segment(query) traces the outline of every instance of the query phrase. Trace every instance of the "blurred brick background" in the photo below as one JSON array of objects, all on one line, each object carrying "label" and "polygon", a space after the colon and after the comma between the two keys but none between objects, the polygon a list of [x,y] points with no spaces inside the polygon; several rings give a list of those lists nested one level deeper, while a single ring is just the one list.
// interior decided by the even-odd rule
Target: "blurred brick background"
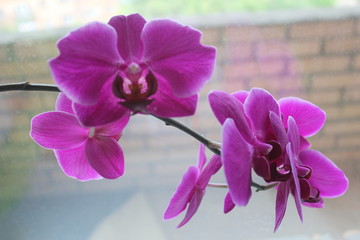
[{"label": "blurred brick background", "polygon": [[[291,95],[304,98],[316,104],[327,112],[327,123],[318,135],[310,139],[313,147],[321,151],[343,168],[350,175],[356,175],[359,169],[360,143],[360,13],[358,17],[354,16],[322,20],[299,20],[284,24],[272,24],[270,18],[267,24],[257,24],[253,25],[238,23],[208,27],[197,26],[203,31],[203,43],[217,46],[217,64],[215,72],[210,82],[202,91],[198,110],[195,116],[179,120],[214,140],[220,141],[220,126],[213,117],[207,102],[207,94],[212,88],[230,92],[242,89],[248,90],[252,87],[262,87],[268,90],[277,98]],[[41,92],[12,92],[0,94],[0,193],[0,198],[15,198],[26,190],[31,195],[37,196],[84,192],[108,191],[135,188],[152,188],[164,186],[175,186],[188,165],[196,163],[198,143],[183,133],[148,116],[135,116],[126,129],[120,143],[123,147],[126,157],[126,173],[121,179],[113,181],[98,181],[83,183],[67,178],[58,166],[52,152],[41,148],[32,142],[28,134],[31,117],[44,111],[53,110],[57,93]],[[57,56],[56,41],[63,35],[59,33],[42,37],[39,32],[38,36],[27,39],[26,35],[0,45],[0,83],[28,81],[35,83],[53,83],[47,63],[48,59]]]}]

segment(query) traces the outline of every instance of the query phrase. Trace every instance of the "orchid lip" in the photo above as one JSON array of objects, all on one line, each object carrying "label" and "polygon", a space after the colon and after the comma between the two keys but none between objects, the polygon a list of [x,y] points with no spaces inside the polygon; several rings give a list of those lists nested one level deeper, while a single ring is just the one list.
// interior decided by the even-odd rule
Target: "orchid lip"
[{"label": "orchid lip", "polygon": [[280,157],[282,153],[282,151],[280,143],[274,140],[272,140],[266,143],[272,146],[272,147],[271,151],[268,154],[269,161],[270,160],[272,160]]},{"label": "orchid lip", "polygon": [[310,203],[316,203],[320,201],[320,190],[313,186],[312,186],[310,182],[304,178],[301,178],[300,181],[300,185],[301,195],[302,201]]},{"label": "orchid lip", "polygon": [[263,179],[268,182],[277,181],[287,181],[290,177],[291,173],[291,169],[290,166],[286,165],[278,165],[274,159],[273,161],[269,162],[269,165],[271,173],[271,178],[269,179]]},{"label": "orchid lip", "polygon": [[149,99],[148,98],[156,93],[158,85],[157,80],[153,73],[150,70],[145,77],[138,78],[135,82],[133,79],[124,78],[118,74],[115,78],[112,85],[113,94],[117,97],[126,101],[126,102],[137,103],[142,102]]},{"label": "orchid lip", "polygon": [[311,177],[312,173],[312,169],[310,167],[306,166],[297,166],[298,177],[299,176],[301,178],[309,179]]}]

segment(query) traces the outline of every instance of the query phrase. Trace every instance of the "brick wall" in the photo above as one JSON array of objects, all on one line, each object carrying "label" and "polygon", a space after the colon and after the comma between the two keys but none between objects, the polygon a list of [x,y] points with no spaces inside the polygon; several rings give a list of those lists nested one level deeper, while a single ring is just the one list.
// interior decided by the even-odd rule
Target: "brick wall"
[{"label": "brick wall", "polygon": [[[310,140],[314,148],[320,150],[342,167],[350,175],[355,175],[359,169],[360,143],[360,14],[342,18],[321,20],[307,19],[292,21],[287,24],[272,24],[271,18],[264,24],[245,24],[238,22],[200,27],[203,32],[203,42],[218,47],[216,71],[210,82],[202,91],[198,111],[194,117],[179,119],[183,122],[214,140],[220,141],[220,126],[213,117],[207,102],[207,94],[212,88],[230,92],[241,89],[248,90],[252,87],[264,87],[278,98],[291,95],[304,98],[318,105],[327,112],[327,122],[322,131]],[[101,191],[136,187],[143,188],[165,186],[175,186],[187,166],[196,162],[198,143],[183,133],[147,116],[137,116],[132,119],[120,141],[126,156],[126,175],[117,181],[98,181],[83,183],[65,177],[56,163],[51,151],[42,149],[32,142],[28,136],[30,119],[34,115],[54,108],[56,93],[0,93],[1,138],[0,143],[0,182],[12,188],[29,189],[30,194],[35,195]],[[0,83],[27,81],[41,83],[53,83],[46,63],[48,59],[57,55],[55,44],[60,34],[33,39],[20,38],[0,45]]]}]

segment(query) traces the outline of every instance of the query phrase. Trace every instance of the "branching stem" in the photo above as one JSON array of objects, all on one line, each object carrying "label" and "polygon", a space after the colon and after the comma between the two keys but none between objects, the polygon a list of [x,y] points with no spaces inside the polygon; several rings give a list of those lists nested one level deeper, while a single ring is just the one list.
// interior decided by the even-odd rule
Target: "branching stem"
[{"label": "branching stem", "polygon": [[[170,118],[165,118],[152,115],[154,117],[162,121],[167,125],[172,126],[188,134],[196,139],[203,144],[215,154],[220,155],[221,153],[220,148],[221,150],[221,144],[217,142],[208,139],[202,135],[190,128],[180,122]],[[0,84],[0,92],[13,91],[38,91],[57,92],[61,92],[59,88],[55,85],[47,84],[33,84],[29,82],[19,82],[21,83]],[[251,186],[256,188],[256,191],[260,191],[269,189],[274,187],[278,184],[272,184],[265,186],[252,182]],[[227,184],[209,183],[208,186],[211,187],[224,188],[228,188]]]},{"label": "branching stem", "polygon": [[[267,190],[272,188],[278,185],[277,183],[270,184],[265,186],[258,184],[254,182],[252,182],[251,185],[252,187],[256,188],[256,192]],[[228,188],[228,186],[227,184],[219,183],[211,183],[211,182],[207,184],[208,187],[221,188]]]},{"label": "branching stem", "polygon": [[220,151],[221,144],[210,140],[205,137],[192,129],[183,124],[182,123],[170,118],[167,118],[159,117],[155,115],[151,114],[154,117],[164,122],[166,125],[175,127],[184,132],[195,138],[197,140],[202,143],[209,149],[213,152],[218,155],[220,155],[221,152]]},{"label": "branching stem", "polygon": [[23,82],[19,83],[1,84],[0,85],[0,92],[13,91],[45,91],[56,92],[60,92],[59,88],[55,85],[45,84],[32,84],[28,82]]}]

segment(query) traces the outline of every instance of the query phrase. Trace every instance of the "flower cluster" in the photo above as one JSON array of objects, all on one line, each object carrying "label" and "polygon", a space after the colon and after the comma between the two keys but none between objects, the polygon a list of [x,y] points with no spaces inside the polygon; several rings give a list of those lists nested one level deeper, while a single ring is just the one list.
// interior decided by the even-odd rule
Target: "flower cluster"
[{"label": "flower cluster", "polygon": [[291,97],[283,98],[277,101],[266,90],[254,88],[249,92],[241,91],[230,94],[218,91],[214,91],[209,94],[209,102],[216,117],[223,126],[222,131],[222,160],[231,199],[237,206],[246,206],[251,196],[251,169],[267,182],[278,182],[276,202],[276,216],[275,231],[279,226],[285,213],[288,196],[290,192],[294,196],[295,202],[300,219],[302,219],[301,205],[312,207],[323,207],[323,197],[336,197],[341,195],[347,190],[348,181],[343,172],[327,158],[319,152],[309,149],[310,145],[306,138],[314,135],[321,129],[325,122],[326,115],[320,108],[302,99]]},{"label": "flower cluster", "polygon": [[[323,198],[333,198],[344,194],[348,186],[348,180],[342,171],[329,159],[318,151],[309,149],[310,145],[306,138],[314,135],[321,129],[325,122],[326,114],[320,108],[307,101],[293,97],[282,98],[278,101],[268,92],[259,88],[255,88],[250,91],[239,91],[232,94],[214,90],[209,95],[209,102],[216,118],[222,125],[222,135],[221,160],[229,191],[225,198],[224,205],[224,213],[230,212],[235,206],[246,206],[251,198],[251,181],[252,170],[267,182],[276,184],[277,191],[276,202],[276,216],[274,232],[278,229],[285,213],[289,193],[293,195],[299,216],[302,221],[302,205],[317,208],[323,207]],[[205,169],[212,169],[212,171],[201,171],[203,164],[198,164],[197,168],[191,167],[184,175],[164,215],[164,219],[172,218],[185,209],[185,203],[189,202],[188,210],[184,220],[179,227],[186,223],[196,210],[205,192],[203,182],[198,183],[199,176],[205,175],[208,183],[213,174],[221,168],[218,164],[214,169],[212,160]],[[203,158],[200,153],[199,162],[204,162]],[[179,193],[183,193],[181,198]]]},{"label": "flower cluster", "polygon": [[[157,20],[146,22],[138,13],[127,16],[114,16],[107,24],[94,22],[75,30],[58,42],[59,56],[50,61],[50,68],[56,83],[62,92],[58,98],[55,111],[43,113],[33,118],[31,124],[31,136],[41,146],[54,150],[57,159],[64,172],[71,177],[84,181],[103,177],[110,179],[118,178],[124,174],[124,155],[118,141],[132,114],[151,114],[161,119],[188,116],[195,113],[199,91],[209,79],[213,71],[215,59],[215,48],[200,44],[201,32],[168,20]],[[177,227],[181,227],[191,219],[198,209],[208,186],[214,186],[209,179],[223,167],[228,191],[224,203],[224,213],[230,212],[235,206],[246,206],[251,198],[252,174],[256,174],[277,189],[275,231],[277,230],[284,216],[289,194],[293,195],[298,213],[302,221],[302,205],[319,208],[323,207],[323,198],[330,198],[340,196],[347,190],[348,180],[342,171],[324,155],[317,151],[309,149],[311,144],[305,139],[319,132],[325,122],[326,117],[325,112],[310,102],[294,97],[288,97],[277,100],[264,89],[255,88],[250,91],[239,91],[231,94],[214,90],[209,95],[209,102],[215,116],[222,126],[222,145],[210,146],[209,141],[199,140],[207,145],[201,145],[197,165],[188,167],[164,214],[164,220],[174,218],[187,209],[184,219]],[[205,146],[214,151],[214,155],[208,163],[205,154]]]}]

